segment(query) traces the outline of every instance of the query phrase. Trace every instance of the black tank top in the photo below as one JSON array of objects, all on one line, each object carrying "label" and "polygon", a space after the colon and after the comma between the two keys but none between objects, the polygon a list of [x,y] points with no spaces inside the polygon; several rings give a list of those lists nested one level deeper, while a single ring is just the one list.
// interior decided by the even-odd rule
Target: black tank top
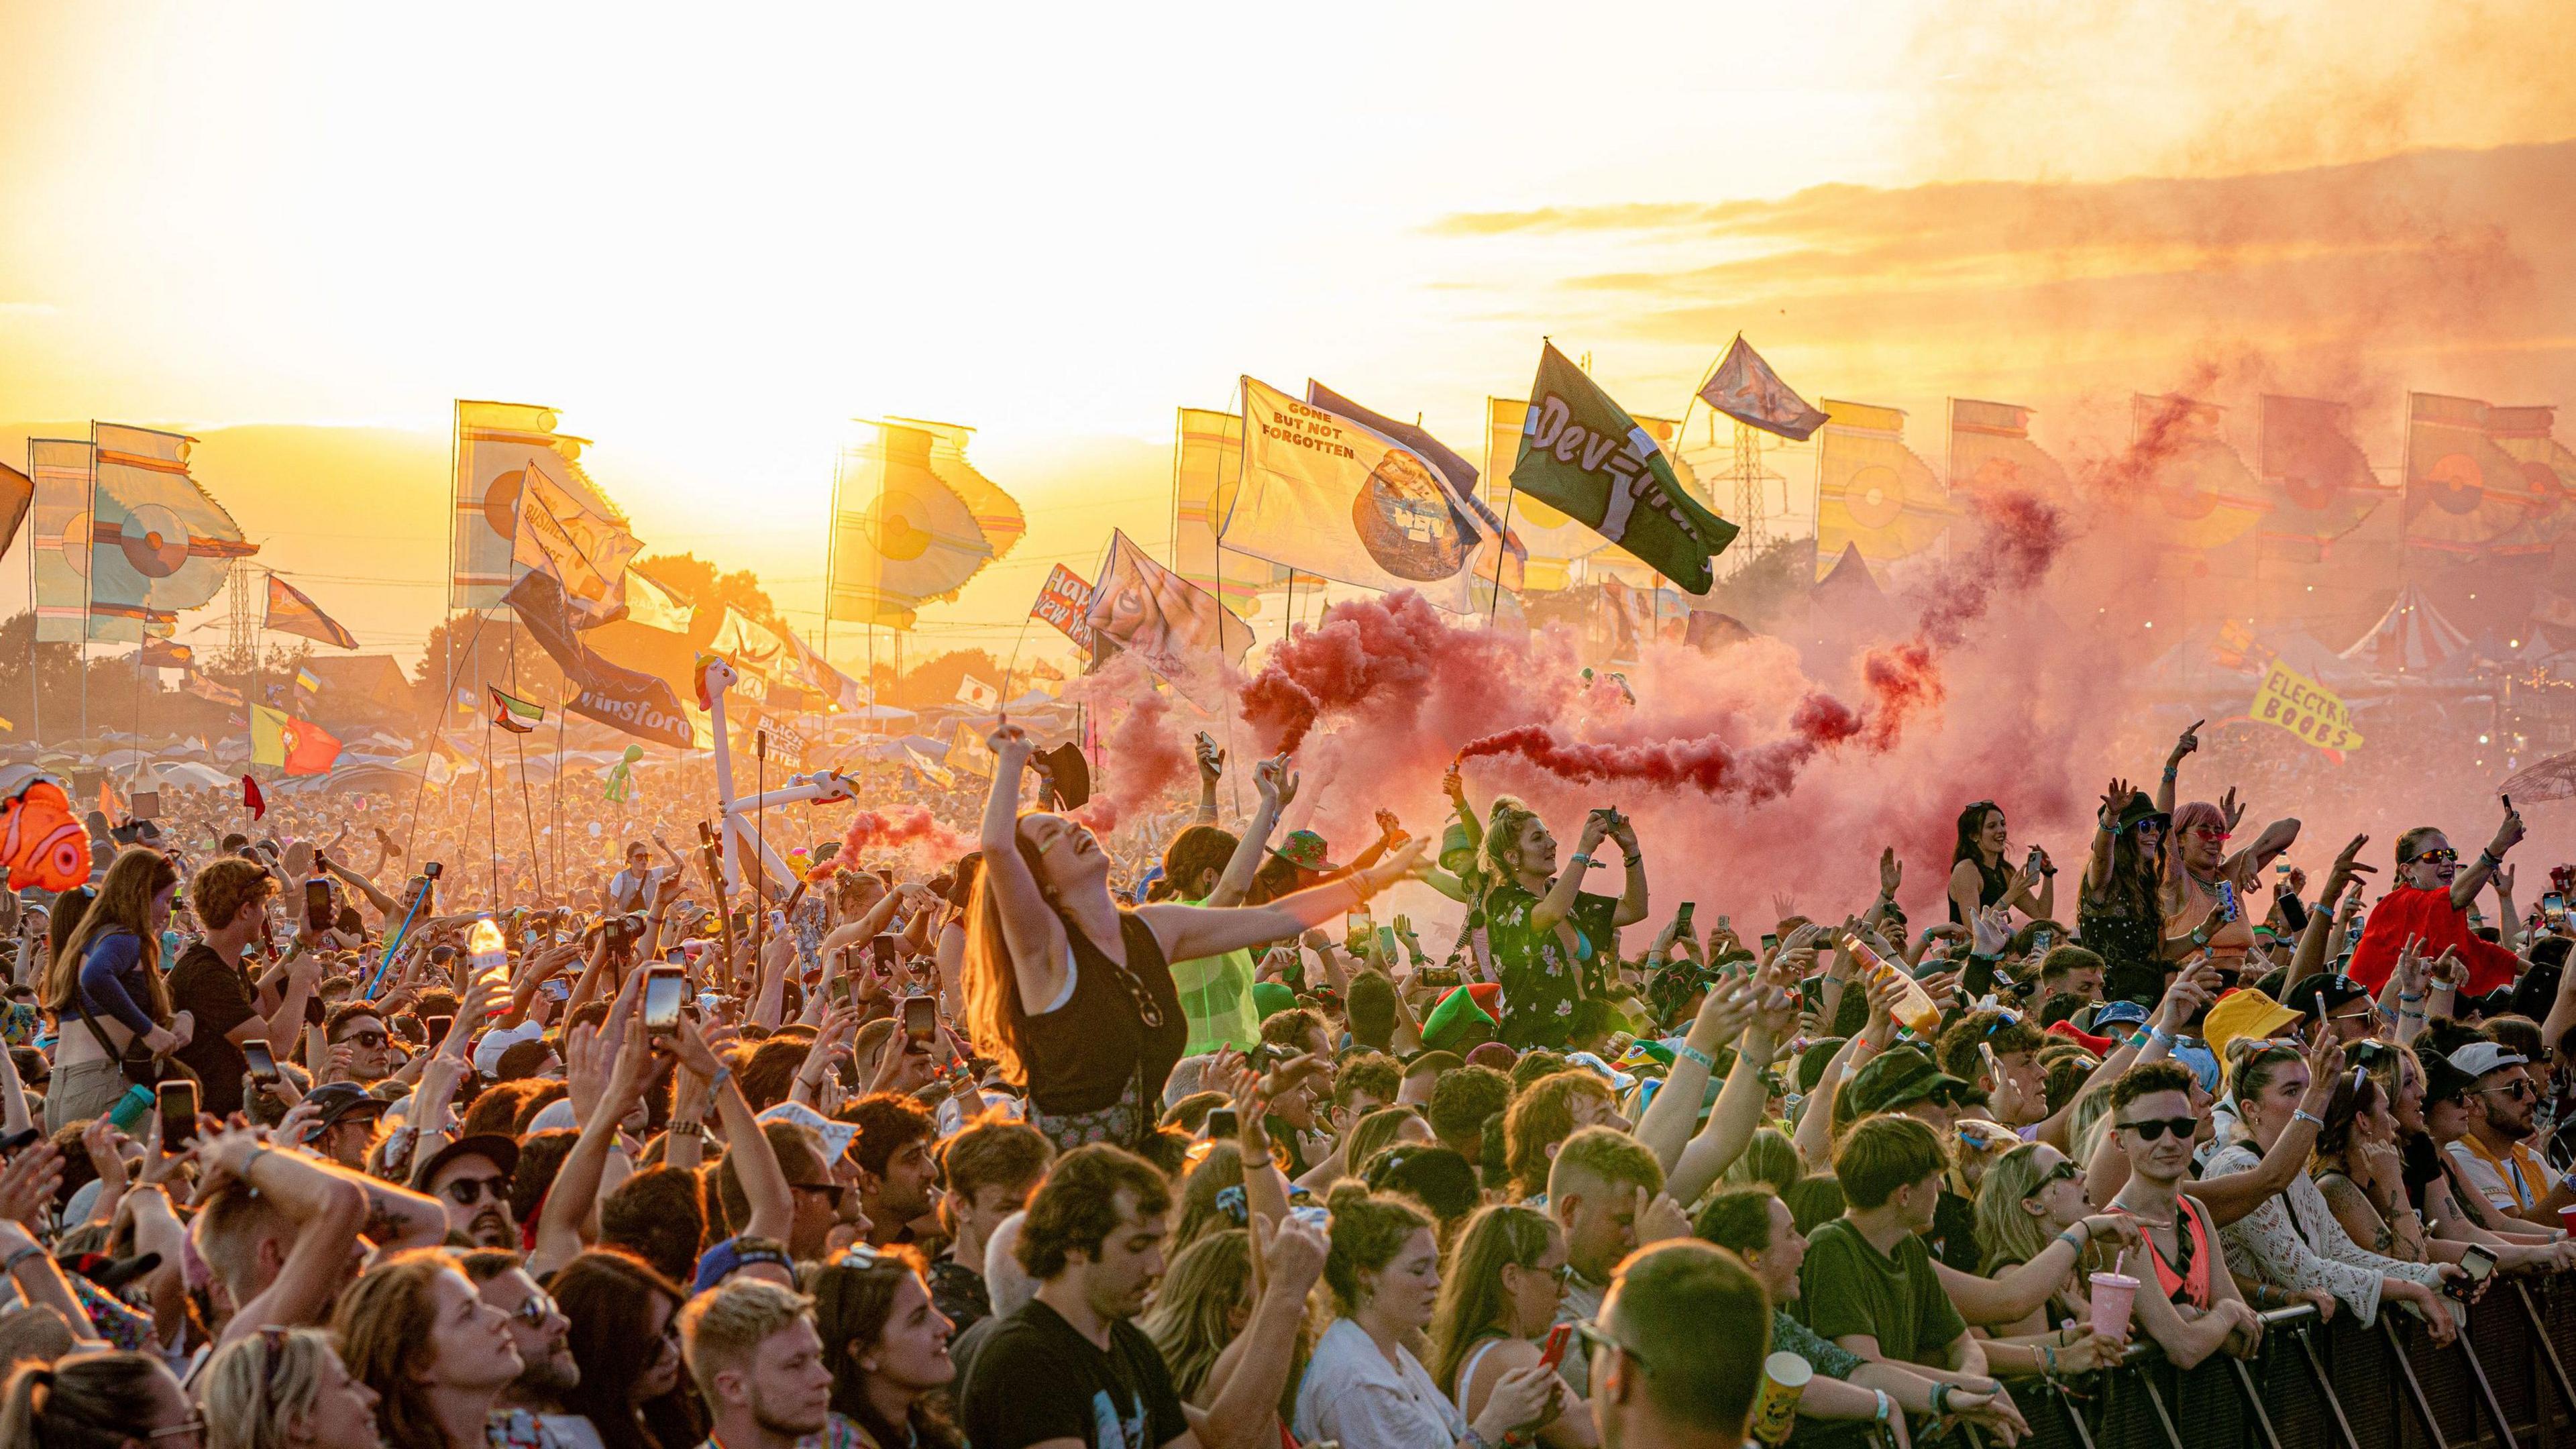
[{"label": "black tank top", "polygon": [[[1118,1105],[1132,1083],[1139,1088],[1139,1105],[1150,1108],[1146,1121],[1159,1114],[1162,1086],[1187,1045],[1188,1030],[1168,962],[1151,928],[1132,912],[1121,911],[1121,932],[1127,961],[1124,967],[1113,962],[1079,930],[1066,923],[1076,977],[1071,999],[1055,1011],[1027,1017],[1022,1028],[1030,1099],[1039,1110],[1057,1116],[1098,1112]],[[1145,1003],[1152,1004],[1160,1023],[1147,1025]]]},{"label": "black tank top", "polygon": [[[1979,904],[1981,908],[1994,905],[2002,901],[2012,887],[2014,873],[2000,863],[1992,867],[1985,865],[1979,857],[1971,856],[1968,862],[1976,868],[1980,877]],[[1966,924],[1953,897],[1948,903],[1951,924]]]}]

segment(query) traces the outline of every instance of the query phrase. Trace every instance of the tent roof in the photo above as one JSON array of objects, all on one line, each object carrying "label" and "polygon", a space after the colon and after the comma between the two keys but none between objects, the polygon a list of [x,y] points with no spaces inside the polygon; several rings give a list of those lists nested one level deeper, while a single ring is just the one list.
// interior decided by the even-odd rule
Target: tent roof
[{"label": "tent roof", "polygon": [[2405,584],[2378,621],[2340,655],[2384,674],[2432,673],[2467,652],[2470,640],[2441,613],[2411,579]]}]

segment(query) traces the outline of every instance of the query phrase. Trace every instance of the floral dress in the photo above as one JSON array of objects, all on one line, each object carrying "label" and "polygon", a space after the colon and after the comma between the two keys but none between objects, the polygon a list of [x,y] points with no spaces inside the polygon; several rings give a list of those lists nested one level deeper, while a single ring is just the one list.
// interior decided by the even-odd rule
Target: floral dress
[{"label": "floral dress", "polygon": [[1578,893],[1564,929],[1542,931],[1531,926],[1530,917],[1540,898],[1515,884],[1504,883],[1486,894],[1483,909],[1490,949],[1503,992],[1502,1040],[1515,1048],[1558,1047],[1568,1042],[1575,1000],[1605,993],[1604,969],[1617,899],[1590,893]]}]

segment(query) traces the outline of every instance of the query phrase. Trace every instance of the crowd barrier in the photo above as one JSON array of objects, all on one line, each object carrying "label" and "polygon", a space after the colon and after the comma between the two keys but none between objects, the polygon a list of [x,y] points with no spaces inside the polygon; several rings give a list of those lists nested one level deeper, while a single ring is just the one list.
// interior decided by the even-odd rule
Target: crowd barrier
[{"label": "crowd barrier", "polygon": [[2566,1367],[2576,1360],[2576,1283],[2547,1278],[2501,1279],[2468,1311],[2468,1324],[2452,1345],[2438,1348],[2414,1316],[2392,1308],[2366,1329],[2346,1310],[2323,1323],[2308,1306],[2269,1313],[2262,1351],[2250,1362],[2220,1355],[2180,1372],[2149,1344],[2134,1349],[2123,1366],[2063,1386],[2014,1381],[2014,1393],[2033,1429],[2027,1449],[2541,1449],[2576,1448],[2576,1391]]}]

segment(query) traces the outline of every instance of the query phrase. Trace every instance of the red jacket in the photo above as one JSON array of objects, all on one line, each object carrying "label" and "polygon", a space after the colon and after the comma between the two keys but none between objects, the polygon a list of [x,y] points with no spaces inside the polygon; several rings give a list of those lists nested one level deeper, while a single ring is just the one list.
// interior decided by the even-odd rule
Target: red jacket
[{"label": "red jacket", "polygon": [[2373,907],[2349,968],[2349,976],[2375,993],[2384,986],[2409,938],[2418,938],[2418,952],[2429,960],[2454,947],[2470,971],[2461,995],[2483,995],[2514,983],[2524,963],[2512,952],[2471,935],[2465,909],[2452,907],[2447,889],[2423,889],[2400,886]]}]

